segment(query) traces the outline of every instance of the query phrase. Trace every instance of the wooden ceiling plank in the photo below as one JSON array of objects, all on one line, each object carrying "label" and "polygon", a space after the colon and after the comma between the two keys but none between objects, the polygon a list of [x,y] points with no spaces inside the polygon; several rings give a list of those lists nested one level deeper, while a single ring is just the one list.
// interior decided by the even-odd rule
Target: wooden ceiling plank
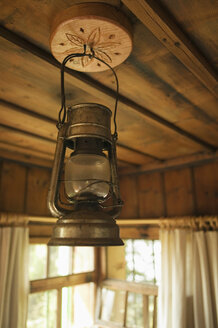
[{"label": "wooden ceiling plank", "polygon": [[183,32],[157,3],[156,1],[152,0],[121,0],[143,24],[151,31],[160,42],[184,64],[217,98],[218,96],[218,82],[216,74],[213,69],[197,49]]},{"label": "wooden ceiling plank", "polygon": [[162,171],[170,169],[174,169],[181,168],[189,166],[193,166],[207,163],[217,161],[218,159],[218,151],[214,153],[200,153],[192,155],[180,157],[180,158],[171,159],[164,161],[161,163],[153,163],[151,164],[149,163],[136,168],[121,168],[119,171],[119,175],[134,175],[153,172],[158,171]]},{"label": "wooden ceiling plank", "polygon": [[37,152],[13,145],[6,143],[4,143],[0,142],[0,158],[14,161],[22,163],[26,163],[28,164],[35,165],[43,167],[52,168],[53,161],[52,158],[50,158],[46,156],[45,157],[39,152]]},{"label": "wooden ceiling plank", "polygon": [[31,150],[39,151],[45,154],[49,154],[54,157],[55,146],[55,142],[35,135],[30,133],[9,127],[4,126],[0,124],[0,142],[7,143],[28,149],[33,149]]},{"label": "wooden ceiling plank", "polygon": [[57,137],[57,130],[56,125],[57,121],[48,118],[44,115],[33,112],[21,107],[11,103],[5,101],[0,99],[0,108],[1,124],[10,127],[28,132],[55,141]]},{"label": "wooden ceiling plank", "polygon": [[145,164],[149,162],[159,162],[163,161],[161,160],[156,157],[149,154],[138,151],[132,148],[119,143],[118,141],[117,146],[117,154],[118,158],[122,158],[120,157],[126,158],[130,163],[142,165],[143,163]]},{"label": "wooden ceiling plank", "polygon": [[[181,138],[185,140],[189,140],[205,149],[212,151],[216,151],[216,147],[212,145],[198,137],[182,129],[158,115],[138,104],[133,101],[125,96],[119,95],[119,102],[124,105],[128,110],[137,112],[144,119],[152,124],[154,124],[162,129],[164,128],[167,132],[176,132]],[[113,90],[103,85],[90,77],[86,75],[66,68],[66,72],[70,75],[73,83],[79,88],[102,99],[106,102],[111,103],[116,96],[116,92]],[[0,35],[4,38],[29,52],[34,55],[40,58],[50,64],[60,69],[60,64],[53,58],[51,54],[47,52],[28,41],[24,39],[12,32],[1,26],[0,27]]]},{"label": "wooden ceiling plank", "polygon": [[48,154],[35,150],[26,148],[18,145],[12,144],[10,142],[4,142],[0,141],[0,149],[5,151],[9,150],[8,151],[21,154],[24,156],[28,157],[29,156],[33,156],[36,158],[38,158],[50,160],[51,164],[53,160],[53,158],[52,154]]},{"label": "wooden ceiling plank", "polygon": [[[57,135],[56,121],[48,118],[43,115],[35,113],[20,107],[4,101],[0,99],[0,110],[1,122],[3,126],[13,127],[14,129],[26,132],[35,136],[43,137],[43,139],[50,140],[54,142],[56,141]],[[123,160],[129,163],[140,165],[145,164],[152,161],[158,161],[158,159],[148,154],[142,153],[122,144],[118,144],[117,147],[118,159]],[[13,119],[16,117],[16,120]]]}]

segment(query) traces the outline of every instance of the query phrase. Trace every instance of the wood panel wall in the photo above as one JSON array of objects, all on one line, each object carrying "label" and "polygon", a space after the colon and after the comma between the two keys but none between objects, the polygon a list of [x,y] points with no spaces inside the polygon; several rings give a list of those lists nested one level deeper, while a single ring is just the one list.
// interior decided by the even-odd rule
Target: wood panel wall
[{"label": "wood panel wall", "polygon": [[[154,172],[135,175],[128,175],[120,177],[120,184],[122,197],[125,203],[122,211],[121,218],[156,218],[164,216],[168,217],[192,215],[218,215],[218,160],[211,163],[179,169],[159,172]],[[0,211],[23,213],[31,215],[45,216],[49,216],[50,214],[47,208],[47,196],[51,173],[51,169],[22,164],[11,161],[3,160],[0,163]]]},{"label": "wood panel wall", "polygon": [[150,218],[184,216],[191,215],[195,216],[206,215],[218,215],[218,161],[207,164],[166,171],[146,173],[137,175],[131,175],[121,176],[120,183],[122,197],[125,203],[121,214],[121,218],[129,219],[136,218]]},{"label": "wood panel wall", "polygon": [[50,215],[47,206],[47,197],[49,184],[50,180],[51,170],[47,168],[45,168],[30,166],[10,161],[4,161],[6,160],[0,162],[0,211],[21,213],[25,213],[30,215],[45,216]]}]

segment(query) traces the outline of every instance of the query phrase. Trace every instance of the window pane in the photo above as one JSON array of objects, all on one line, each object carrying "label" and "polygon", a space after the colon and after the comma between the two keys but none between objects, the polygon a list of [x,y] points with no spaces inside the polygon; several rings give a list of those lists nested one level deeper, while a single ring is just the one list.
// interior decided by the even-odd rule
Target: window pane
[{"label": "window pane", "polygon": [[160,274],[161,270],[160,265],[161,244],[160,241],[144,240],[125,240],[125,247],[126,269],[127,277],[126,275],[128,281],[145,282],[156,283],[160,281]]},{"label": "window pane", "polygon": [[88,284],[84,284],[73,287],[68,287],[62,288],[62,328],[85,328],[92,327],[93,323],[94,291],[94,286],[93,282]]},{"label": "window pane", "polygon": [[56,290],[52,290],[50,291],[31,294],[29,295],[28,304],[28,313],[27,328],[56,328],[57,308],[57,292]]},{"label": "window pane", "polygon": [[161,244],[160,240],[156,240],[155,242],[154,240],[154,252],[155,268],[155,276],[156,284],[159,285],[160,285],[161,277]]},{"label": "window pane", "polygon": [[101,296],[102,302],[102,310],[101,319],[105,321],[110,321],[122,324],[124,319],[125,299],[125,292],[123,291],[115,291],[104,288],[102,290],[102,298]]},{"label": "window pane", "polygon": [[47,245],[41,244],[36,244],[38,245],[31,244],[33,245],[29,245],[29,278],[30,280],[34,280],[46,278],[47,270]]},{"label": "window pane", "polygon": [[143,313],[143,296],[140,294],[133,293],[129,293],[128,296],[127,318],[127,327],[138,328],[142,328],[144,327],[143,320],[144,322]]},{"label": "window pane", "polygon": [[74,273],[78,273],[92,271],[94,270],[94,248],[92,247],[75,247],[74,250],[74,267],[73,271]]},{"label": "window pane", "polygon": [[53,247],[49,247],[49,270],[48,277],[61,276],[68,275],[74,273],[78,273],[92,271],[94,270],[94,247],[72,247],[60,246],[56,247],[52,246]]},{"label": "window pane", "polygon": [[49,248],[49,270],[48,275],[49,277],[62,276],[72,274],[73,262],[73,249],[72,247],[58,246],[57,247],[53,246]]}]

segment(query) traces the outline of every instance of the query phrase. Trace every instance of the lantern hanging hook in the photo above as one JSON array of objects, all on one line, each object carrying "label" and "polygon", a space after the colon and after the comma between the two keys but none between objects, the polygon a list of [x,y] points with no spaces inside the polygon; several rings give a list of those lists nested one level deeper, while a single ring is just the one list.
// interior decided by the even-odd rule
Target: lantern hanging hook
[{"label": "lantern hanging hook", "polygon": [[66,107],[65,84],[64,79],[65,67],[68,61],[73,58],[77,58],[86,57],[93,58],[101,62],[109,68],[112,72],[114,76],[116,83],[116,91],[115,104],[113,120],[114,122],[114,132],[113,137],[116,141],[118,136],[117,132],[117,128],[116,119],[118,103],[119,95],[119,83],[116,72],[115,71],[110,65],[103,60],[99,58],[96,56],[94,51],[92,48],[90,49],[91,53],[88,54],[86,51],[87,46],[84,43],[84,52],[82,53],[74,53],[67,56],[66,56],[62,62],[61,67],[61,108],[59,112],[57,127],[59,130],[64,123],[66,119],[67,110]]}]

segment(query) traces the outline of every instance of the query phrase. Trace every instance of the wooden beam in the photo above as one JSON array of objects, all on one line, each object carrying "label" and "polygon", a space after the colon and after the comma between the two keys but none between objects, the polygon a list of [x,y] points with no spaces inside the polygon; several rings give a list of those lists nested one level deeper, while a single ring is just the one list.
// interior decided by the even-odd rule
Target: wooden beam
[{"label": "wooden beam", "polygon": [[[124,96],[119,95],[119,102],[124,105],[128,110],[137,112],[141,116],[149,122],[156,125],[163,129],[163,128],[168,132],[174,132],[187,140],[188,139],[194,143],[200,145],[204,148],[208,150],[215,151],[216,147],[212,145],[198,137],[182,129],[172,123],[168,121],[144,107],[136,103],[132,100]],[[104,99],[105,102],[110,103],[115,99],[116,95],[115,91],[103,85],[89,76],[67,68],[65,70],[67,74],[71,76],[72,81],[77,87],[90,94],[95,94],[95,96],[101,99]],[[60,68],[60,65],[51,54],[33,44],[25,39],[10,31],[4,27],[0,25],[0,36],[22,48],[34,55],[40,58],[55,67]],[[135,5],[135,1],[131,3]]]},{"label": "wooden beam", "polygon": [[154,285],[145,284],[133,282],[125,281],[126,280],[111,279],[107,279],[102,282],[101,287],[104,287],[115,290],[121,290],[130,292],[137,293],[144,295],[154,295],[154,296],[158,295],[158,287]]},{"label": "wooden beam", "polygon": [[189,223],[190,220],[194,220],[194,221],[199,223],[208,222],[217,222],[218,218],[218,216],[214,215],[208,216],[195,216],[189,215],[191,216],[168,217],[148,218],[142,218],[136,219],[138,218],[126,219],[120,219],[116,220],[117,224],[122,228],[124,226],[136,226],[138,227],[148,225],[156,225],[160,226],[163,223],[171,222],[178,223],[185,226]]},{"label": "wooden beam", "polygon": [[120,219],[116,220],[116,222],[119,226],[120,228],[125,227],[130,227],[134,226],[135,227],[142,227],[148,225],[158,225],[159,227],[160,221],[161,220],[165,218],[132,218],[130,219]]},{"label": "wooden beam", "polygon": [[[159,240],[159,225],[160,221],[154,218],[140,219],[133,219],[135,218],[127,220],[125,219],[118,219],[117,222],[120,228],[120,237],[123,239],[144,239]],[[48,241],[51,236],[53,227],[57,220],[56,218],[46,217],[28,216],[29,222],[29,227],[30,233],[31,243],[37,243],[35,242],[41,239],[43,242],[44,240]],[[100,251],[102,258],[105,251],[100,248],[99,253]]]},{"label": "wooden beam", "polygon": [[190,40],[155,0],[121,0],[128,8],[155,36],[161,43],[185,65],[213,94],[218,98],[218,83],[215,71],[209,64]]},{"label": "wooden beam", "polygon": [[[29,225],[29,235],[31,239],[34,238],[33,240],[36,239],[48,240],[51,238],[53,230],[55,223],[49,224],[49,222],[46,226],[46,224],[41,224],[37,223],[33,224],[32,221]],[[51,219],[52,221],[52,218]]]},{"label": "wooden beam", "polygon": [[29,236],[29,243],[32,244],[48,244],[48,243],[50,239],[50,237],[33,237]]},{"label": "wooden beam", "polygon": [[56,277],[52,278],[42,279],[38,280],[34,280],[30,282],[30,293],[42,292],[47,290],[56,289],[60,287],[65,287],[77,285],[95,281],[95,272],[87,272],[83,273],[73,274],[72,275]]},{"label": "wooden beam", "polygon": [[118,222],[118,224],[120,228],[120,235],[121,239],[144,239],[155,240],[159,240],[159,227],[157,224],[153,225],[146,224],[136,225],[135,225],[133,221],[132,225],[120,225]]},{"label": "wooden beam", "polygon": [[136,167],[123,168],[119,169],[119,175],[135,175],[154,172],[157,171],[163,171],[171,169],[175,169],[182,168],[190,166],[194,166],[208,163],[213,162],[218,160],[218,151],[214,153],[201,153],[182,157],[168,160],[164,161],[161,163],[157,163],[153,162],[136,168]]},{"label": "wooden beam", "polygon": [[[190,218],[194,218],[196,221],[200,221],[215,220],[217,219],[217,216],[203,216],[198,217],[190,216],[185,216],[181,217],[181,215],[178,219],[178,217],[174,217],[166,218],[168,217],[148,218],[141,218],[121,219],[117,219],[116,222],[121,228],[124,227],[129,227],[133,226],[137,227],[141,226],[142,227],[146,225],[160,225],[161,221],[165,220],[169,220],[173,221],[183,219],[181,220],[187,221],[185,220],[190,220]],[[56,218],[50,217],[32,216],[28,215],[28,221],[32,224],[41,224],[39,223],[45,224],[49,224],[52,228],[52,226],[57,220]],[[17,215],[16,213],[13,215]]]}]

